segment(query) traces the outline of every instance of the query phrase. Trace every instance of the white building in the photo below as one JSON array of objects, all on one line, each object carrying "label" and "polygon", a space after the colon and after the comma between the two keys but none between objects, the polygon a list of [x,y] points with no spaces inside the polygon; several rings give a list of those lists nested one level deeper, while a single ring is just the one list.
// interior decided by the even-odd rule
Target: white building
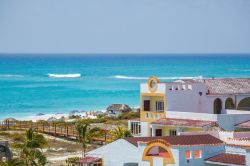
[{"label": "white building", "polygon": [[238,79],[234,78],[212,79],[202,79],[194,80],[192,79],[180,80],[176,82],[160,82],[155,76],[149,79],[148,83],[142,83],[140,86],[140,109],[140,119],[134,120],[129,122],[129,127],[135,136],[161,136],[176,135],[181,132],[188,131],[201,131],[214,129],[233,130],[235,129],[235,125],[250,120],[250,78]]},{"label": "white building", "polygon": [[239,146],[228,146],[224,144],[224,142],[210,135],[183,135],[172,137],[173,136],[151,137],[134,137],[130,138],[120,139],[111,143],[89,152],[87,157],[81,159],[82,164],[86,164],[86,166],[93,166],[97,160],[101,166],[202,166],[225,165],[231,165],[238,166],[247,165],[250,160],[249,155],[249,151]]},{"label": "white building", "polygon": [[233,130],[250,130],[250,79],[234,79],[230,78],[220,79],[202,79],[196,80],[188,79],[175,82],[161,82],[155,77],[151,77],[147,83],[142,83],[140,87],[140,118],[135,120],[129,120],[128,127],[135,137],[131,138],[120,139],[109,144],[89,152],[87,157],[81,160],[82,165],[91,166],[98,164],[102,166],[164,166],[168,165],[173,166],[202,166],[225,165],[241,166],[244,165],[250,166],[250,150],[248,149],[250,142],[249,132],[233,132]]}]

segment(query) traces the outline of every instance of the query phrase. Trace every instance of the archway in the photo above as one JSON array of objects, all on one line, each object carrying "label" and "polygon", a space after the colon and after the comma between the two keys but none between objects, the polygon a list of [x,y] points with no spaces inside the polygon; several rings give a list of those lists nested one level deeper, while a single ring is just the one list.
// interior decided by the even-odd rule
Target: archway
[{"label": "archway", "polygon": [[227,98],[225,102],[225,109],[234,109],[235,107],[234,102],[232,98]]},{"label": "archway", "polygon": [[151,141],[144,150],[142,158],[143,161],[148,161],[150,162],[150,166],[153,166],[153,159],[154,157],[158,157],[163,159],[163,161],[162,165],[165,166],[167,164],[174,164],[175,162],[173,156],[173,155],[170,148],[169,147],[168,143],[162,140],[158,139],[157,140]]},{"label": "archway", "polygon": [[222,104],[222,103],[221,99],[217,98],[214,100],[214,114],[221,114]]},{"label": "archway", "polygon": [[239,102],[237,109],[238,110],[243,110],[250,111],[250,97],[247,97],[243,99]]}]

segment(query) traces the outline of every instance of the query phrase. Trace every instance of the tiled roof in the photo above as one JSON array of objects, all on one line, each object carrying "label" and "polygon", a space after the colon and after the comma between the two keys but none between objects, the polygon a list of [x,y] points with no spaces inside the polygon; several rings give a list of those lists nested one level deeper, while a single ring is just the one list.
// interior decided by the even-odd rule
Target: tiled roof
[{"label": "tiled roof", "polygon": [[82,158],[75,163],[88,164],[93,163],[98,161],[102,159],[99,159],[101,158],[88,156],[83,158]]},{"label": "tiled roof", "polygon": [[165,125],[170,126],[174,126],[191,127],[200,127],[211,126],[215,126],[216,124],[217,123],[213,121],[197,120],[182,119],[166,118],[162,118],[164,119],[160,119],[152,123],[153,124]]},{"label": "tiled roof", "polygon": [[221,163],[228,164],[241,165],[245,165],[246,163],[245,159],[245,155],[233,154],[231,154],[223,153],[207,159],[207,161],[212,162]]},{"label": "tiled roof", "polygon": [[236,125],[235,126],[235,127],[244,128],[250,128],[250,120],[248,121],[247,121],[240,123]]},{"label": "tiled roof", "polygon": [[220,78],[216,79],[196,79],[198,80],[190,79],[185,79],[181,81],[184,81],[186,83],[204,83],[207,87],[209,91],[208,95],[209,94],[247,94],[245,93],[250,94],[250,78]]},{"label": "tiled roof", "polygon": [[123,138],[127,141],[132,144],[136,146],[138,145],[138,142],[144,142],[146,143],[159,139],[164,141],[170,145],[175,146],[179,146],[198,145],[210,145],[219,144],[223,144],[223,141],[220,140],[208,134],[204,134],[206,135],[187,135],[173,136],[169,136],[151,137],[135,137]]}]

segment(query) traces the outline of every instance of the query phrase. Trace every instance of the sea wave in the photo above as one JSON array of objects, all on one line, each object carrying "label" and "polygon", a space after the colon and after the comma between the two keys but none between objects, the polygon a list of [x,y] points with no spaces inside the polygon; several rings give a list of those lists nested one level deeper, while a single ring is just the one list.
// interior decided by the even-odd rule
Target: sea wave
[{"label": "sea wave", "polygon": [[[114,75],[116,76],[112,76],[112,78],[121,79],[137,80],[146,80],[150,78],[148,77],[140,77],[130,76],[118,75]],[[195,76],[193,77],[158,77],[159,79],[164,80],[171,80],[186,79],[201,79],[204,77],[202,76]]]},{"label": "sea wave", "polygon": [[250,68],[233,68],[228,70],[235,71],[248,72],[250,71]]},{"label": "sea wave", "polygon": [[24,77],[24,75],[20,75],[12,74],[0,74],[0,77],[4,77],[7,78],[12,77],[21,78],[19,77]]},{"label": "sea wave", "polygon": [[77,78],[81,77],[81,74],[78,73],[74,74],[50,74],[49,72],[48,77],[55,78]]}]

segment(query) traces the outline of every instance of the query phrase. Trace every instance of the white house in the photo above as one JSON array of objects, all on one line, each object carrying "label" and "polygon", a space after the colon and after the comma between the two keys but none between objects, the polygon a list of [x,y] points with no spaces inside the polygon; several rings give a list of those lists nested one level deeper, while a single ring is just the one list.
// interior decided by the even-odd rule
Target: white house
[{"label": "white house", "polygon": [[225,145],[222,141],[210,135],[183,135],[179,136],[145,137],[136,137],[120,139],[104,146],[89,152],[87,157],[80,160],[88,166],[89,166],[99,160],[101,166],[169,166],[201,166],[224,165],[246,165],[247,162],[249,162],[250,158],[248,158],[249,152],[245,149],[241,147],[233,147]]},{"label": "white house", "polygon": [[177,135],[181,132],[190,131],[223,130],[234,130],[236,125],[246,121],[250,120],[250,78],[231,78],[209,79],[187,79],[174,82],[161,82],[155,77],[151,77],[147,83],[142,83],[140,86],[140,119],[129,121],[129,128],[135,136],[160,136]]},{"label": "white house", "polygon": [[78,165],[91,166],[163,166],[169,165],[172,166],[199,166],[230,165],[239,166],[246,165],[250,165],[250,151],[246,146],[250,145],[250,141],[249,132],[245,132],[237,133],[232,130],[250,130],[250,79],[246,78],[201,79],[195,80],[192,79],[180,80],[176,82],[161,82],[155,77],[151,77],[147,83],[142,83],[140,87],[140,119],[129,120],[128,127],[132,133],[136,137],[120,139],[104,146],[89,152],[87,157],[80,160]]}]

